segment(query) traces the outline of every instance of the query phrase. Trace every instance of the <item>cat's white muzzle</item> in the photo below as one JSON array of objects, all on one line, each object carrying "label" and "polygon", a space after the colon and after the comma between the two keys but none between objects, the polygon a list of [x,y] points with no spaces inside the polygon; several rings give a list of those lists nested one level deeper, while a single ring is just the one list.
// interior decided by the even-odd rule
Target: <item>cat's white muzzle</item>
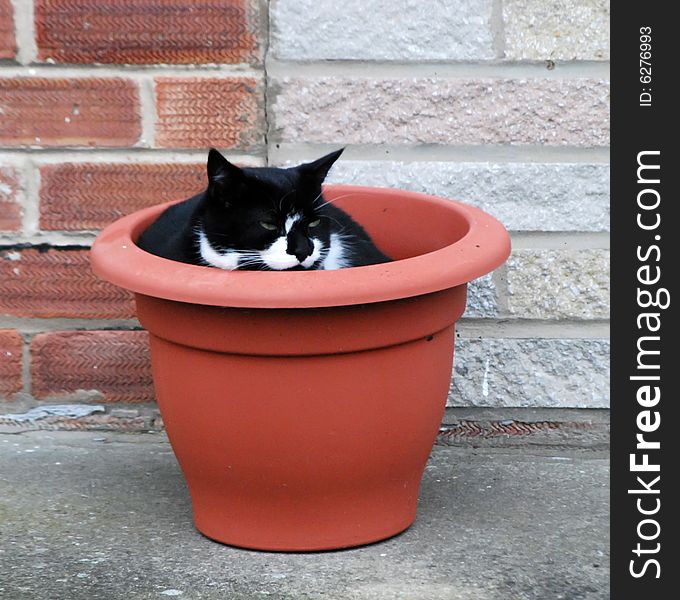
[{"label": "cat's white muzzle", "polygon": [[302,261],[287,252],[288,243],[286,236],[280,237],[266,249],[260,252],[263,263],[268,267],[274,270],[285,270],[299,266],[306,268],[312,267],[321,256],[321,251],[322,245],[319,239],[315,239],[311,240],[313,244],[313,250],[311,254]]}]

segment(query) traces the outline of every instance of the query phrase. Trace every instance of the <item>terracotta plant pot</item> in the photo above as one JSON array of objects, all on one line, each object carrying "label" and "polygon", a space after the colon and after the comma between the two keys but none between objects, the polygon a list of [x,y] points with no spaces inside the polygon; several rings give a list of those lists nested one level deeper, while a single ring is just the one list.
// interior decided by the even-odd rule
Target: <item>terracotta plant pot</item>
[{"label": "terracotta plant pot", "polygon": [[464,204],[412,192],[352,186],[326,186],[326,196],[364,225],[381,249],[397,260],[387,264],[333,271],[281,272],[227,271],[172,262],[141,251],[133,242],[167,205],[152,207],[122,218],[103,231],[92,248],[92,265],[98,276],[135,293],[139,320],[150,333],[152,366],[158,402],[171,443],[189,486],[196,527],[206,536],[228,544],[256,549],[294,551],[332,549],[360,545],[390,537],[406,529],[414,521],[421,477],[443,415],[451,375],[455,322],[464,312],[467,283],[504,263],[510,251],[509,237],[503,226],[488,214]]}]

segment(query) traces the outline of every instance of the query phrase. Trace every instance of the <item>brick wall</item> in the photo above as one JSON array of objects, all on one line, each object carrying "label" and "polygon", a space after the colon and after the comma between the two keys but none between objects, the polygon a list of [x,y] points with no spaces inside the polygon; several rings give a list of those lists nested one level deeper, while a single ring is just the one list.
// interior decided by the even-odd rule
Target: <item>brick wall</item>
[{"label": "brick wall", "polygon": [[0,0],[0,398],[17,400],[147,402],[153,399],[145,333],[138,327],[129,295],[96,279],[88,269],[87,250],[98,230],[115,218],[142,207],[191,194],[203,187],[206,146],[215,145],[241,165],[283,165],[310,159],[343,145],[349,148],[332,173],[331,181],[415,189],[471,202],[499,217],[512,232],[514,251],[506,266],[472,285],[468,312],[459,327],[455,381],[449,403],[463,406],[608,407],[608,2],[601,0],[459,0],[455,3],[371,2],[305,0]]}]

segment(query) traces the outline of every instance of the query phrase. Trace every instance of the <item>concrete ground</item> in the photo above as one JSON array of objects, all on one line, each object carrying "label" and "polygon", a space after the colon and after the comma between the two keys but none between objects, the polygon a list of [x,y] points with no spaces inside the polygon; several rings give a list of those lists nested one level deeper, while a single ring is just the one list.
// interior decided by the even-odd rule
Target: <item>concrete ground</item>
[{"label": "concrete ground", "polygon": [[203,537],[192,527],[189,497],[165,434],[35,431],[0,436],[0,598],[11,600],[113,600],[166,598],[238,600],[265,598],[272,600],[338,599],[471,600],[587,600],[608,598],[608,460],[603,450],[558,447],[486,448],[435,446],[423,482],[416,524],[400,536],[362,548],[335,552],[292,554],[255,552],[225,546]]}]

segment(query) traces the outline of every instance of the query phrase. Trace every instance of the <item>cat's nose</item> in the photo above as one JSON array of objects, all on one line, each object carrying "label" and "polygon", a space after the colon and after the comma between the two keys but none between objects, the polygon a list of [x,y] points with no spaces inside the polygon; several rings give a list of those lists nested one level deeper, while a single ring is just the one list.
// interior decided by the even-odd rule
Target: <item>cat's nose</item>
[{"label": "cat's nose", "polygon": [[309,240],[302,236],[294,232],[288,237],[287,253],[296,257],[299,262],[303,262],[306,258],[310,256],[313,250],[313,245]]}]

